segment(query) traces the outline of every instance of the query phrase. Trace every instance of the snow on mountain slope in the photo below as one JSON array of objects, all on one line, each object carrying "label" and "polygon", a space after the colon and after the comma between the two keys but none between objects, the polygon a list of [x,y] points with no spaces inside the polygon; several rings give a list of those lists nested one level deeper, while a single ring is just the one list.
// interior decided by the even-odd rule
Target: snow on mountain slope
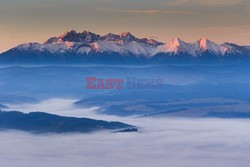
[{"label": "snow on mountain slope", "polygon": [[215,55],[222,56],[226,54],[226,53],[229,49],[225,46],[220,45],[213,43],[215,42],[210,41],[205,38],[201,38],[201,39],[194,43],[187,43],[183,41],[178,38],[174,38],[173,40],[166,44],[162,46],[159,46],[157,52],[164,53],[170,53],[179,54],[177,53],[187,54],[192,56],[196,56],[201,55],[204,53],[209,53]]},{"label": "snow on mountain slope", "polygon": [[163,43],[158,42],[152,39],[147,39],[145,38],[141,39],[137,38],[128,32],[117,35],[110,33],[104,36],[97,35],[93,33],[85,31],[81,33],[76,33],[78,32],[72,30],[63,34],[58,37],[52,37],[42,44],[36,43],[31,43],[19,45],[17,49],[21,50],[49,52],[52,53],[60,53],[73,52],[81,54],[87,54],[92,51],[95,52],[113,52],[126,55],[127,54],[140,55],[151,56],[154,54],[154,50],[158,45],[162,45]]},{"label": "snow on mountain slope", "polygon": [[171,54],[185,53],[189,54],[193,56],[195,56],[195,52],[191,45],[192,44],[187,43],[183,41],[178,38],[174,38],[173,40],[168,43],[164,45],[162,45],[158,47],[156,52],[161,53],[173,53]]},{"label": "snow on mountain slope", "polygon": [[60,42],[48,44],[31,43],[23,44],[18,46],[17,49],[25,51],[45,51],[53,53],[63,53],[73,48],[74,45],[75,47],[75,43],[66,41],[67,42]]},{"label": "snow on mountain slope", "polygon": [[229,49],[224,46],[216,44],[213,42],[203,37],[192,45],[193,46],[196,53],[198,54],[202,53],[207,52],[211,53],[215,55],[225,55],[225,54]]},{"label": "snow on mountain slope", "polygon": [[20,51],[33,52],[33,51],[46,52],[53,54],[61,54],[68,53],[79,54],[102,53],[114,53],[118,54],[122,56],[130,55],[139,56],[152,57],[160,53],[171,55],[178,55],[183,54],[194,57],[201,56],[209,54],[209,55],[222,56],[229,54],[250,54],[250,48],[236,45],[237,44],[226,43],[219,45],[205,38],[202,38],[197,41],[193,43],[189,43],[185,42],[178,38],[175,38],[169,42],[165,44],[152,39],[142,38],[141,39],[134,36],[130,32],[125,32],[118,35],[110,33],[103,36],[90,32],[84,30],[81,34],[73,30],[56,37],[52,37],[42,44],[36,43],[29,43],[20,45],[12,49]]},{"label": "snow on mountain slope", "polygon": [[239,46],[239,45],[231,43],[223,43],[222,46],[228,49],[227,52],[227,53],[234,54],[238,54],[250,52],[250,47]]},{"label": "snow on mountain slope", "polygon": [[58,37],[53,37],[46,41],[44,44],[48,44],[58,42],[63,42],[67,41],[72,42],[77,42],[92,43],[99,39],[100,37],[100,35],[95,34],[91,32],[85,31],[84,31],[81,33],[77,33],[76,31],[72,30],[68,32],[66,32]]}]

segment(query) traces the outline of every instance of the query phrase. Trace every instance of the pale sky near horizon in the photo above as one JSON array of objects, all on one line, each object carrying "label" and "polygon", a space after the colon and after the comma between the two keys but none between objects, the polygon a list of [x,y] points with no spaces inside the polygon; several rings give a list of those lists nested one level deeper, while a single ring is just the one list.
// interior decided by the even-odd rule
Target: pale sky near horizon
[{"label": "pale sky near horizon", "polygon": [[119,34],[122,32],[129,32],[138,37],[154,38],[163,42],[167,42],[175,37],[179,37],[183,40],[189,42],[194,42],[203,36],[217,43],[227,42],[231,42],[243,45],[250,45],[250,0],[153,0],[60,0],[0,0],[0,53],[20,44],[27,42],[43,42],[53,36],[57,36],[65,32],[73,29],[80,32],[86,30],[102,35],[109,33],[114,33]]}]

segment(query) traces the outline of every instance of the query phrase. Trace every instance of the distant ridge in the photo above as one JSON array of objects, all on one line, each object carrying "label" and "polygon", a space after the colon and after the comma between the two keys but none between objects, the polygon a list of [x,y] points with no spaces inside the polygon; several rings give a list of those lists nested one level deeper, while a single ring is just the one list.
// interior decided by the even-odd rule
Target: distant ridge
[{"label": "distant ridge", "polygon": [[117,131],[120,130],[124,130],[133,128],[136,129],[135,127],[130,125],[119,122],[110,122],[85,118],[66,117],[40,112],[34,112],[26,114],[20,112],[12,111],[5,112],[0,110],[0,130],[17,130],[35,133],[74,133],[72,132],[83,133],[104,130],[113,130]]},{"label": "distant ridge", "polygon": [[57,37],[52,37],[43,43],[25,43],[13,48],[6,52],[0,54],[0,63],[17,63],[15,64],[24,63],[66,63],[112,63],[119,62],[123,63],[138,62],[164,62],[170,59],[183,58],[189,59],[212,58],[227,59],[231,58],[242,59],[250,58],[250,46],[240,46],[236,44],[229,43],[217,44],[203,37],[192,43],[183,42],[180,38],[175,38],[166,44],[153,39],[143,38],[138,38],[128,32],[125,32],[117,35],[110,33],[103,36],[87,31],[79,33],[73,30],[61,34]]}]

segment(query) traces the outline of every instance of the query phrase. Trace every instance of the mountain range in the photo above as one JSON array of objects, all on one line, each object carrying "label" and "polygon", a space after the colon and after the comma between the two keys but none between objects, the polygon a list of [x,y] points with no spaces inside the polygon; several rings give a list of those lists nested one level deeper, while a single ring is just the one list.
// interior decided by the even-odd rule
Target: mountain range
[{"label": "mountain range", "polygon": [[240,46],[236,44],[230,43],[217,44],[203,37],[192,43],[183,42],[180,38],[175,38],[167,43],[160,42],[153,39],[143,38],[138,38],[128,32],[122,33],[118,35],[110,33],[103,36],[91,32],[85,31],[79,33],[73,30],[72,30],[57,37],[53,37],[42,43],[25,43],[11,49],[1,54],[0,55],[0,63],[76,63],[86,63],[93,62],[97,63],[130,62],[162,62],[169,61],[169,59],[189,59],[214,58],[227,59],[231,58],[250,59],[250,46]]}]

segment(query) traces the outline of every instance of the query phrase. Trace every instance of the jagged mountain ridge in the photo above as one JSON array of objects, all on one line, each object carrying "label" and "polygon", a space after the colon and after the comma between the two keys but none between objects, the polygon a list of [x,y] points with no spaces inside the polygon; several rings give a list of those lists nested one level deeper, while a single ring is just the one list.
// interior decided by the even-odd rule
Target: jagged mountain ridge
[{"label": "jagged mountain ridge", "polygon": [[[96,56],[100,56],[94,59],[104,58],[112,60],[113,59],[119,59],[119,57],[125,57],[131,59],[139,59],[137,58],[149,59],[161,56],[166,57],[175,57],[183,55],[194,58],[197,57],[206,57],[210,56],[217,57],[250,57],[250,48],[246,46],[240,46],[236,44],[229,43],[217,44],[205,38],[204,37],[193,43],[187,43],[178,38],[176,38],[167,43],[160,42],[153,39],[143,38],[138,38],[128,32],[122,33],[118,35],[110,33],[106,35],[102,36],[91,32],[85,31],[81,33],[72,30],[57,37],[52,37],[42,44],[38,43],[30,43],[22,44],[0,55],[0,62],[4,62],[6,59],[10,61],[18,62],[22,60],[41,61],[46,58],[46,61],[57,61],[56,58],[60,59],[65,62],[77,57],[76,61],[80,61],[90,59]],[[78,56],[71,57],[76,54]],[[48,57],[53,56],[55,57]]]},{"label": "jagged mountain ridge", "polygon": [[84,31],[82,33],[78,33],[73,30],[57,37],[52,37],[42,44],[36,43],[28,43],[20,45],[13,49],[25,51],[40,51],[54,53],[58,53],[60,54],[68,52],[79,54],[88,54],[91,52],[97,52],[101,53],[106,52],[112,52],[121,54],[126,55],[130,54],[139,55],[152,55],[156,47],[164,44],[152,39],[147,39],[145,38],[141,39],[137,38],[128,32],[117,35],[109,33],[109,34],[102,36],[90,32]]}]

